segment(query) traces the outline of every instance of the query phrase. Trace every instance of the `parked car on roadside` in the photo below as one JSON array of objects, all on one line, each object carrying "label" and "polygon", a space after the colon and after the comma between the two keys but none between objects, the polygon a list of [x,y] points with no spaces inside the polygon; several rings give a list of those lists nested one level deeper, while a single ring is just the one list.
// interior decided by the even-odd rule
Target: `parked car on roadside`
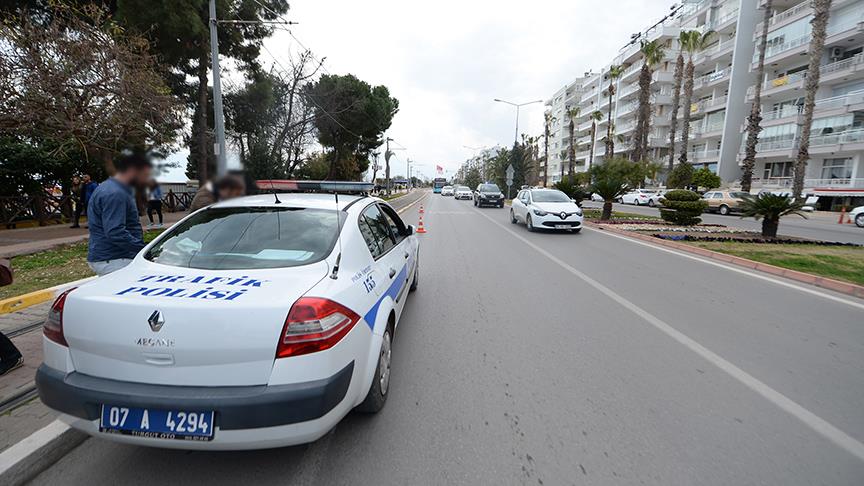
[{"label": "parked car on roadside", "polygon": [[519,192],[512,202],[510,213],[511,223],[524,222],[528,230],[533,232],[537,229],[546,229],[567,230],[577,233],[581,231],[583,220],[582,209],[562,191],[551,189],[526,189]]},{"label": "parked car on roadside", "polygon": [[737,212],[741,210],[741,205],[744,196],[749,194],[740,191],[718,190],[713,190],[705,193],[702,198],[708,204],[706,212],[716,212],[722,215],[727,215],[733,212]]},{"label": "parked car on roadside", "polygon": [[658,202],[661,196],[656,190],[648,189],[635,189],[623,195],[619,198],[622,203],[626,204],[655,206]]},{"label": "parked car on roadside", "polygon": [[462,185],[456,185],[454,193],[454,198],[458,200],[471,200],[473,197],[473,193],[469,187]]},{"label": "parked car on roadside", "polygon": [[504,196],[500,189],[496,184],[488,183],[483,183],[478,185],[474,193],[474,205],[479,207],[486,206],[496,206],[503,209],[504,203]]},{"label": "parked car on roadside", "polygon": [[860,206],[855,208],[850,211],[849,216],[854,223],[860,228],[864,228],[864,206]]},{"label": "parked car on roadside", "polygon": [[444,196],[453,196],[454,194],[454,187],[452,186],[443,186],[441,190],[441,195]]}]

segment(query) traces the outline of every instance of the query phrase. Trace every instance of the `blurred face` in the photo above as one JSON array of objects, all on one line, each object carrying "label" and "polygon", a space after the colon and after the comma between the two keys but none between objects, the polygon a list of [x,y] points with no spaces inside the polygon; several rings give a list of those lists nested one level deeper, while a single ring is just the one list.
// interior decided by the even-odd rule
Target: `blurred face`
[{"label": "blurred face", "polygon": [[91,180],[89,175],[85,174],[84,176],[83,174],[83,182],[85,183],[89,183],[90,181]]},{"label": "blurred face", "polygon": [[147,187],[152,178],[152,168],[148,167],[134,167],[129,169],[129,184],[133,186],[142,188]]},{"label": "blurred face", "polygon": [[80,183],[80,179],[77,177],[73,177],[72,180],[72,184],[74,185],[78,185]]}]

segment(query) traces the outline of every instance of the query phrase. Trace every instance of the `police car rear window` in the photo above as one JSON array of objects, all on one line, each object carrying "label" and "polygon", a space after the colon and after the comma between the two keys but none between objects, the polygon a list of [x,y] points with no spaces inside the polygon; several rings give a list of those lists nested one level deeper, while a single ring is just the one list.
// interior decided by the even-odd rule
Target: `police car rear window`
[{"label": "police car rear window", "polygon": [[[331,252],[337,237],[337,213],[331,210],[300,208],[273,208],[237,207],[233,208],[213,208],[197,213],[173,228],[148,251],[144,258],[157,263],[180,267],[207,269],[252,269],[289,267],[309,264],[322,260]],[[338,212],[342,218],[344,223],[344,212]]]}]

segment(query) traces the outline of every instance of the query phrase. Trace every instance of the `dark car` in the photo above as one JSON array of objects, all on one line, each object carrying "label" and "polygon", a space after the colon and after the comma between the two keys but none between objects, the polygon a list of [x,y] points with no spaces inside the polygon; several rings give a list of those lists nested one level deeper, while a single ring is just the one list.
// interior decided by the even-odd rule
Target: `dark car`
[{"label": "dark car", "polygon": [[483,183],[485,184],[479,184],[474,193],[474,205],[480,207],[485,206],[495,206],[503,208],[504,204],[504,195],[496,184]]}]

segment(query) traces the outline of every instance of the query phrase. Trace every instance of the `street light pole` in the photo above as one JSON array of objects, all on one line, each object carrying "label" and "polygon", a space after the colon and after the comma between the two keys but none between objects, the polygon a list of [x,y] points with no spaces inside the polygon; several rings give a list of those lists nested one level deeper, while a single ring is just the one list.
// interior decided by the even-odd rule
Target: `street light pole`
[{"label": "street light pole", "polygon": [[[217,27],[216,4],[215,0],[209,1],[211,62],[212,66],[214,115],[216,142],[214,149],[217,156],[217,175],[222,176],[227,172],[227,160],[225,136],[223,104],[221,86]],[[203,110],[207,107],[199,107]]]},{"label": "street light pole", "polygon": [[514,138],[514,145],[518,143],[518,132],[520,109],[521,107],[532,104],[541,103],[544,101],[542,100],[537,100],[521,103],[516,103],[496,98],[495,97],[494,101],[504,103],[516,107],[516,126]]}]

